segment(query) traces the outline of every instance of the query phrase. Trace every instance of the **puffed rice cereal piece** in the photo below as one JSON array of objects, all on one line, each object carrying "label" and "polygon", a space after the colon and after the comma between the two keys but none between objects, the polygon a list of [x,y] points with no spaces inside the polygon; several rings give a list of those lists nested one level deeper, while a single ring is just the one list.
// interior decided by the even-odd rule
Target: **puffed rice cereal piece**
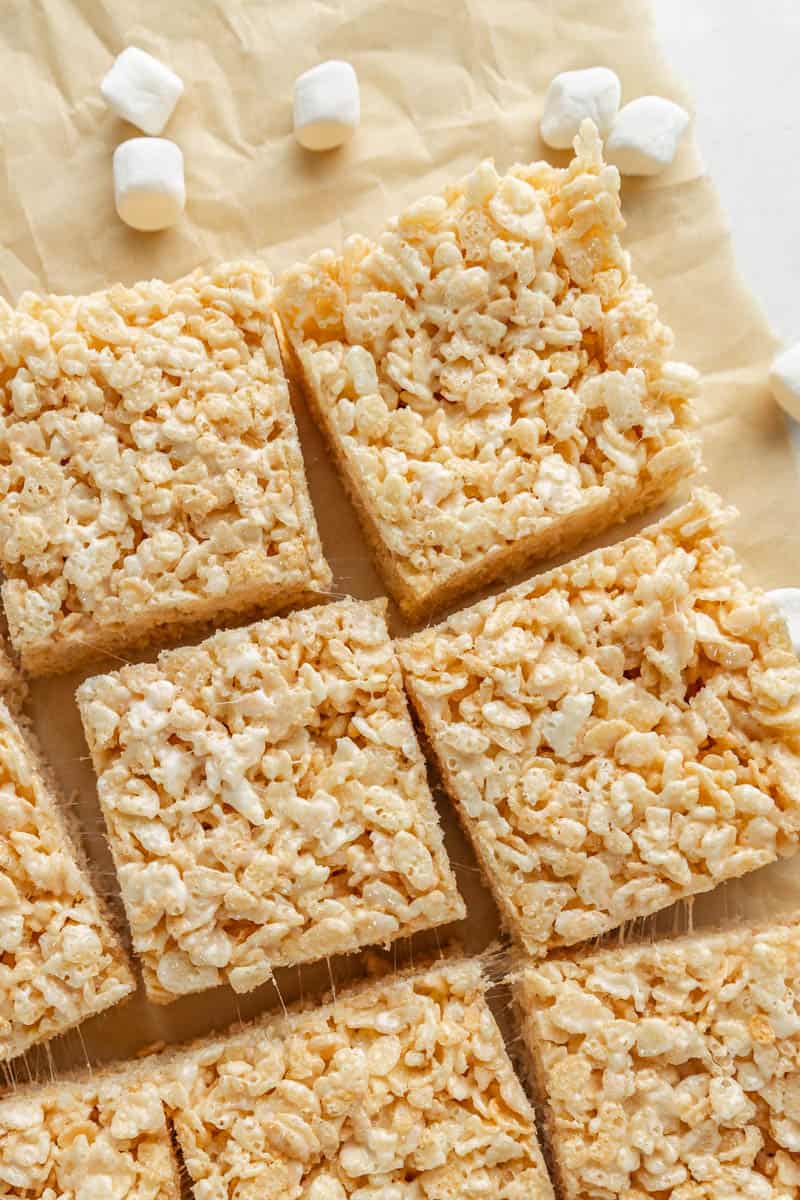
[{"label": "puffed rice cereal piece", "polygon": [[4,702],[0,701],[0,1062],[13,1059],[37,1043],[66,1032],[84,1020],[116,1004],[136,989],[124,952],[103,911],[83,865],[81,851],[71,837],[65,815],[50,790],[31,749]]},{"label": "puffed rice cereal piece", "polygon": [[181,1200],[180,1180],[158,1087],[140,1068],[98,1071],[94,1075],[39,1087],[31,1086],[0,1099],[0,1193],[4,1200]]},{"label": "puffed rice cereal piece", "polygon": [[508,1059],[500,1032],[483,995],[486,985],[478,962],[462,960],[422,973],[369,984],[339,995],[334,1003],[205,1043],[175,1057],[164,1093],[197,1200],[231,1196],[244,1200],[476,1200],[554,1200],[538,1144],[534,1114]]},{"label": "puffed rice cereal piece", "polygon": [[581,942],[797,851],[800,845],[800,668],[781,617],[767,596],[744,583],[733,551],[722,542],[721,529],[728,515],[713,494],[701,490],[683,507],[639,535],[566,564],[455,615],[399,644],[399,655],[410,695],[510,932],[532,956]]},{"label": "puffed rice cereal piece", "polygon": [[439,195],[421,199],[389,224],[376,241],[350,236],[340,256],[326,250],[287,271],[279,282],[276,304],[313,412],[325,435],[390,591],[408,617],[418,619],[532,560],[562,551],[661,498],[698,464],[693,405],[697,376],[690,367],[669,360],[673,335],[659,320],[649,290],[635,278],[620,240],[619,173],[604,163],[597,129],[587,120],[575,142],[576,157],[566,170],[542,163],[516,167],[501,177],[489,161]]},{"label": "puffed rice cereal piece", "polygon": [[197,272],[172,284],[154,280],[81,297],[23,295],[16,310],[0,300],[0,353],[5,367],[0,387],[0,561],[5,578],[2,590],[12,640],[24,667],[36,675],[62,671],[108,651],[173,635],[182,627],[256,609],[265,613],[328,587],[332,576],[322,556],[273,325],[270,276],[258,262],[239,262]]},{"label": "puffed rice cereal piece", "polygon": [[270,977],[272,968],[309,961],[401,937],[465,915],[447,858],[385,619],[386,601],[368,603],[344,601],[218,634],[199,645],[161,654],[158,660],[87,680],[77,693],[123,897],[150,999],[162,1002],[227,981],[236,991],[249,991]]},{"label": "puffed rice cereal piece", "polygon": [[564,1200],[665,1197],[675,1200],[797,1200],[800,1189],[800,926],[794,925],[729,931],[594,953],[571,961],[555,959],[522,971],[515,990],[539,1099],[545,1103],[554,1165]]}]

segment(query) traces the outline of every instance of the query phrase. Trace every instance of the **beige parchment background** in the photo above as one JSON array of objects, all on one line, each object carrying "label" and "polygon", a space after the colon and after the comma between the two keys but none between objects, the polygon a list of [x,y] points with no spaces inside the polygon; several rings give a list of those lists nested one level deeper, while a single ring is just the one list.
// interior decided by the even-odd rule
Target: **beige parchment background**
[{"label": "beige parchment background", "polygon": [[[149,276],[172,278],[213,259],[263,253],[276,272],[298,256],[356,230],[372,232],[401,205],[491,155],[500,167],[544,153],[536,132],[545,89],[555,71],[604,63],[622,76],[624,100],[652,90],[688,102],[659,59],[645,0],[133,0],[6,0],[0,7],[0,289],[12,301],[26,288],[74,293]],[[657,180],[625,182],[623,196],[633,260],[676,333],[676,353],[702,370],[707,480],[743,513],[732,535],[752,579],[768,587],[796,582],[800,557],[799,484],[786,429],[765,388],[766,368],[776,344],[760,311],[737,278],[722,215],[690,140],[671,169]],[[112,210],[111,156],[116,143],[137,133],[104,109],[97,86],[116,53],[132,42],[160,56],[182,75],[187,89],[167,131],[185,153],[188,203],[185,219],[174,231],[145,236],[125,229]],[[279,1005],[272,984],[238,1000],[227,987],[162,1009],[146,1004],[142,993],[51,1046],[57,1069],[131,1055],[157,1040],[176,1041]],[[30,706],[43,747],[78,812],[100,888],[120,910],[73,694],[79,675],[34,685]],[[314,157],[299,149],[291,137],[291,87],[298,72],[329,56],[351,59],[361,80],[363,123],[354,142],[342,150]],[[350,510],[299,401],[301,437],[325,549],[341,591],[367,597],[381,592]],[[780,864],[695,902],[694,924],[800,909],[800,860]],[[482,950],[497,934],[496,912],[477,875],[473,858],[442,800],[450,851],[471,913],[467,923],[389,952],[398,961],[429,951],[454,931],[470,951]],[[284,998],[323,992],[332,978],[326,965],[277,973]],[[38,1050],[13,1069],[18,1080],[50,1072],[49,1051]],[[337,985],[367,967],[363,956],[329,965]],[[692,915],[686,906],[662,916],[660,928],[684,927]]]}]

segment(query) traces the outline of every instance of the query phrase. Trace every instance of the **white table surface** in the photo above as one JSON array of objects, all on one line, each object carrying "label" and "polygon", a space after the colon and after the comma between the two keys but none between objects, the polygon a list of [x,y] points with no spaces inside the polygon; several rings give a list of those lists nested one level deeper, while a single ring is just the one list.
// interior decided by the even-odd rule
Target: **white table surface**
[{"label": "white table surface", "polygon": [[[772,326],[787,343],[800,339],[800,68],[800,0],[655,0],[651,0],[661,43],[668,62],[692,94],[696,111],[696,135],[706,167],[716,185],[732,231],[735,253],[743,277],[763,307]],[[800,456],[800,426],[792,422],[795,446]]]}]

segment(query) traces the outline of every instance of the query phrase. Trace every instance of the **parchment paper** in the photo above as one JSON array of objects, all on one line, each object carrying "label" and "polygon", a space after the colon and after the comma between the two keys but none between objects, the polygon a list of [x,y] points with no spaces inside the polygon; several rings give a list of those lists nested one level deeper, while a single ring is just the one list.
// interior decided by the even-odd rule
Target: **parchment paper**
[{"label": "parchment paper", "polygon": [[[501,167],[543,154],[536,131],[544,90],[557,70],[605,63],[620,72],[625,100],[652,90],[687,102],[659,59],[643,0],[193,0],[7,0],[0,8],[0,243],[0,288],[12,300],[25,288],[75,292],[154,275],[172,278],[206,261],[264,251],[274,269],[353,230],[372,232],[398,207],[491,154]],[[761,313],[737,279],[722,215],[690,140],[673,167],[661,178],[624,184],[629,247],[677,337],[677,352],[704,372],[703,418],[708,481],[743,512],[733,537],[752,578],[767,586],[795,583],[800,554],[800,522],[794,517],[800,492],[786,429],[765,388],[766,366],[776,345]],[[111,154],[118,142],[137,133],[105,110],[97,86],[113,57],[128,43],[162,56],[185,79],[187,89],[166,132],[184,148],[189,204],[184,222],[171,232],[144,236],[125,229],[112,210]],[[176,1041],[278,1005],[276,988],[270,984],[239,1000],[226,988],[158,1009],[138,996],[52,1046],[56,1068],[132,1055],[157,1040]],[[79,676],[34,685],[31,708],[42,744],[67,794],[74,796],[100,887],[120,909],[73,693]],[[303,153],[291,137],[291,89],[296,74],[329,56],[351,59],[361,80],[363,124],[351,146],[324,156]],[[381,592],[352,515],[306,415],[298,403],[302,439],[325,549],[341,591],[367,597]],[[695,923],[800,909],[800,860],[781,864],[701,899],[694,907]],[[444,800],[449,849],[470,908],[470,919],[456,932],[468,950],[481,950],[497,935],[496,913]],[[283,997],[316,993],[366,969],[367,955],[299,972],[277,973]],[[14,1067],[17,1078],[49,1073],[51,1060],[43,1049]],[[389,961],[434,949],[452,930],[392,950]],[[686,905],[661,917],[660,928],[686,925],[688,909]]]}]

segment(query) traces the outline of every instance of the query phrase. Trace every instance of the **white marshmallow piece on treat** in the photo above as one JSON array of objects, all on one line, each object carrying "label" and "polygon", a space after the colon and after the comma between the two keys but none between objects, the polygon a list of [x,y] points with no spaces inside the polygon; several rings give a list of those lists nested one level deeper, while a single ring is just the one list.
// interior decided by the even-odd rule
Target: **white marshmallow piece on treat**
[{"label": "white marshmallow piece on treat", "polygon": [[128,140],[120,144],[114,152],[113,161],[114,188],[116,209],[121,219],[135,229],[143,231],[157,231],[173,225],[178,221],[185,207],[184,159],[178,144],[166,139],[143,137]]},{"label": "white marshmallow piece on treat", "polygon": [[107,105],[121,117],[150,135],[159,135],[165,127],[183,91],[183,84],[179,76],[156,58],[136,47],[129,47],[120,53],[101,83],[101,93]]},{"label": "white marshmallow piece on treat", "polygon": [[778,404],[794,419],[800,420],[800,342],[794,345],[776,356],[770,369],[769,382],[774,397]]},{"label": "white marshmallow piece on treat", "polygon": [[658,174],[673,162],[680,142],[689,124],[689,114],[683,107],[665,98],[656,96],[644,96],[631,101],[619,111],[605,143],[605,156],[608,162],[616,166],[623,175],[648,176]]},{"label": "white marshmallow piece on treat", "polygon": [[614,71],[604,66],[563,72],[553,78],[547,92],[540,127],[541,136],[545,144],[555,149],[570,149],[584,119],[591,119],[603,137],[609,132],[619,108],[621,93],[620,80]]},{"label": "white marshmallow piece on treat", "polygon": [[330,60],[319,64],[299,76],[294,85],[294,132],[299,143],[308,150],[323,151],[340,146],[352,136],[360,121],[360,99],[357,75],[351,63],[339,60]]},{"label": "white marshmallow piece on treat", "polygon": [[800,588],[777,588],[766,593],[767,597],[777,606],[786,623],[789,635],[795,654],[800,655]]}]

